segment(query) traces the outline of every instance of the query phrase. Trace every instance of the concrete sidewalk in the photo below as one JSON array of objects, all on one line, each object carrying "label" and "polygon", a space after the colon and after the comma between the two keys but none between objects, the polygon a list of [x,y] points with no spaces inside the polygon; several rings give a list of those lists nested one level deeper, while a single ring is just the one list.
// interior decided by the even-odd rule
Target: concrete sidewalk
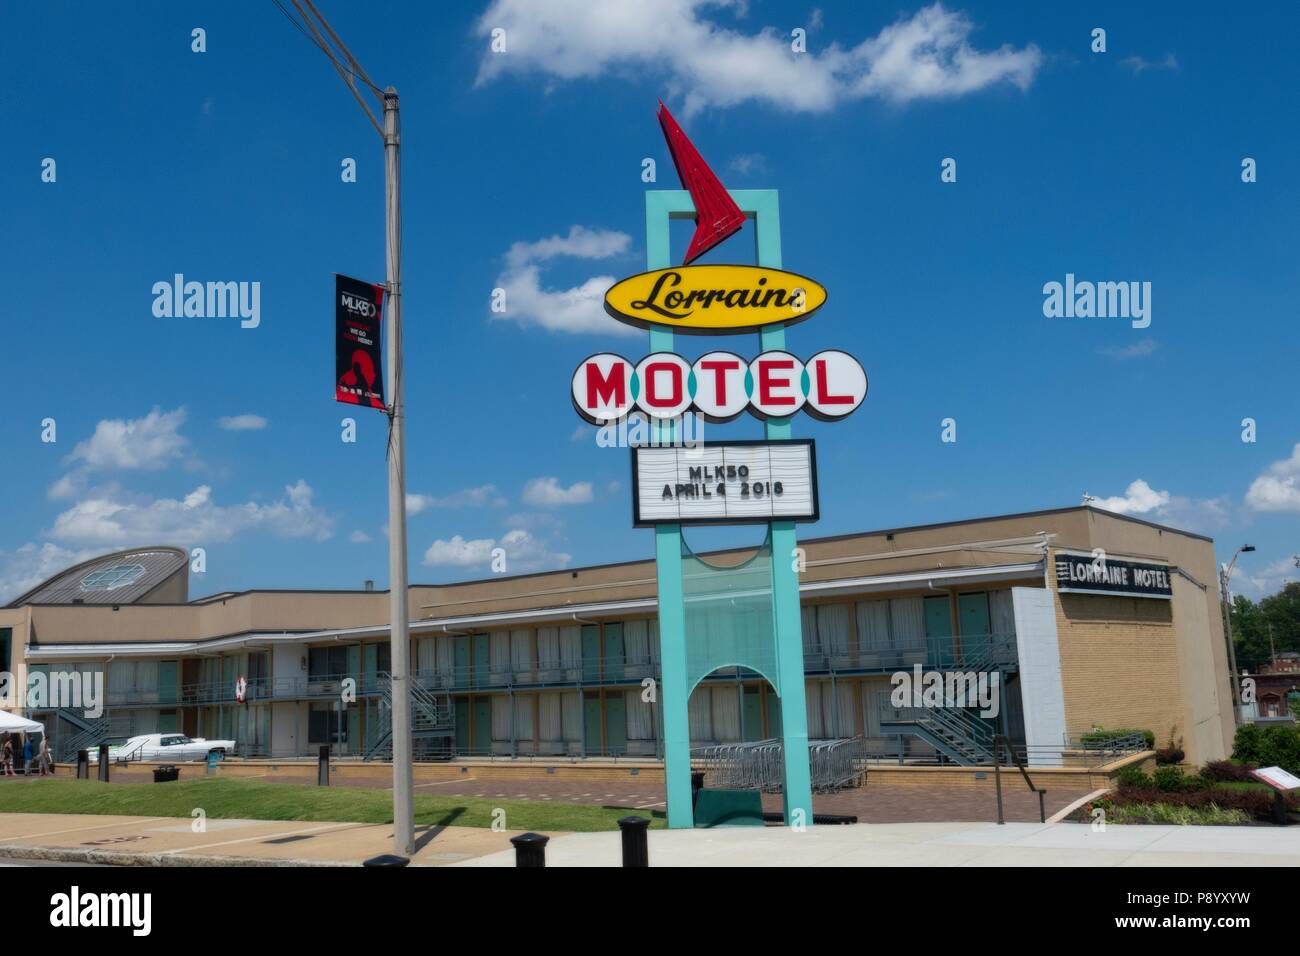
[{"label": "concrete sidewalk", "polygon": [[[0,858],[53,860],[147,866],[356,865],[371,857],[392,852],[394,830],[390,824],[212,819],[205,821],[205,832],[194,832],[189,818],[54,814],[0,813]],[[475,827],[416,827],[417,850],[411,865],[439,866],[459,862],[510,848],[509,838],[522,831],[497,832]]]},{"label": "concrete sidewalk", "polygon": [[[732,828],[708,830],[655,830],[648,833],[651,866],[785,866],[1102,866],[1300,866],[1300,827],[1283,830],[1266,827],[1149,826],[1113,825],[1098,833],[1085,824],[989,823],[906,823],[811,827],[802,833],[783,828]],[[582,833],[553,838],[546,848],[547,866],[619,866],[622,858],[618,833]],[[477,857],[457,864],[463,866],[514,866],[512,851]]]}]

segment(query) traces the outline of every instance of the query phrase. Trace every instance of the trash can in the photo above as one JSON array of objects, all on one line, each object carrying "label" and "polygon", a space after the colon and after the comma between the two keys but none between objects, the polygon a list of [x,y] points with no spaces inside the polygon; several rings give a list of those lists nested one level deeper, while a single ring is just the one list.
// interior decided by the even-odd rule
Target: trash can
[{"label": "trash can", "polygon": [[174,765],[166,765],[155,768],[153,771],[154,783],[178,781],[180,768]]}]

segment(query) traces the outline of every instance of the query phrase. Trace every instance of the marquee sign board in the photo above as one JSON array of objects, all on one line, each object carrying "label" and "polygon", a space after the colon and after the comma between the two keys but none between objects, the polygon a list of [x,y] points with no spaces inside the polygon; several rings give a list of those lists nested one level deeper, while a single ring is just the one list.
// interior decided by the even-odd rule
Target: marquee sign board
[{"label": "marquee sign board", "polygon": [[831,349],[815,354],[805,363],[785,351],[770,350],[749,361],[729,351],[709,352],[692,363],[673,352],[654,352],[636,364],[613,353],[599,353],[582,361],[572,377],[572,401],[578,414],[593,425],[618,419],[637,409],[652,418],[673,419],[693,409],[712,422],[727,421],[746,411],[761,419],[787,417],[801,410],[821,420],[839,420],[854,411],[865,398],[869,382],[860,364],[848,353]]},{"label": "marquee sign board", "polygon": [[689,334],[724,334],[753,332],[773,323],[793,324],[809,317],[827,301],[826,288],[808,277],[776,269],[742,265],[694,265],[661,269],[628,277],[612,285],[605,295],[605,309],[614,319],[644,329],[656,324]]},{"label": "marquee sign board", "polygon": [[1120,559],[1109,556],[1057,551],[1055,561],[1058,590],[1067,593],[1080,593],[1172,600],[1172,582],[1171,569],[1168,565]]},{"label": "marquee sign board", "polygon": [[632,453],[634,526],[648,527],[663,523],[698,524],[764,523],[775,520],[814,521],[819,519],[815,449],[812,439],[797,440],[708,442],[694,448],[674,447],[634,448]]}]

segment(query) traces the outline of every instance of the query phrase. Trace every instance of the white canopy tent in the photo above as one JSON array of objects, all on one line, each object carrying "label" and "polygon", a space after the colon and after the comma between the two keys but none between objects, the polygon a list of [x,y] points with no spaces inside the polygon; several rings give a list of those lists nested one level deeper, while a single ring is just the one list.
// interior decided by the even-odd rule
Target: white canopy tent
[{"label": "white canopy tent", "polygon": [[28,719],[19,715],[0,710],[0,733],[6,732],[11,733],[19,732],[24,733],[32,733],[36,732],[44,734],[45,730],[43,722]]}]

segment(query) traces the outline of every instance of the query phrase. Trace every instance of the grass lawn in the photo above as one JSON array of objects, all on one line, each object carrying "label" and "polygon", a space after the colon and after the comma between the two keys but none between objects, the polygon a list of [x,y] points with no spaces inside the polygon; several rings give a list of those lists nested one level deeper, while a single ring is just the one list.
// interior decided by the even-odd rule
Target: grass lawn
[{"label": "grass lawn", "polygon": [[[254,780],[212,778],[185,782],[127,784],[69,779],[46,779],[0,784],[0,812],[53,813],[191,817],[194,809],[201,808],[208,818],[381,823],[392,822],[392,791],[268,783]],[[512,801],[450,795],[418,795],[414,797],[416,825],[490,827],[494,808],[505,810],[505,825],[509,830],[576,831],[617,830],[617,819],[628,815],[651,816],[653,828],[666,826],[663,812],[544,801]]]}]

